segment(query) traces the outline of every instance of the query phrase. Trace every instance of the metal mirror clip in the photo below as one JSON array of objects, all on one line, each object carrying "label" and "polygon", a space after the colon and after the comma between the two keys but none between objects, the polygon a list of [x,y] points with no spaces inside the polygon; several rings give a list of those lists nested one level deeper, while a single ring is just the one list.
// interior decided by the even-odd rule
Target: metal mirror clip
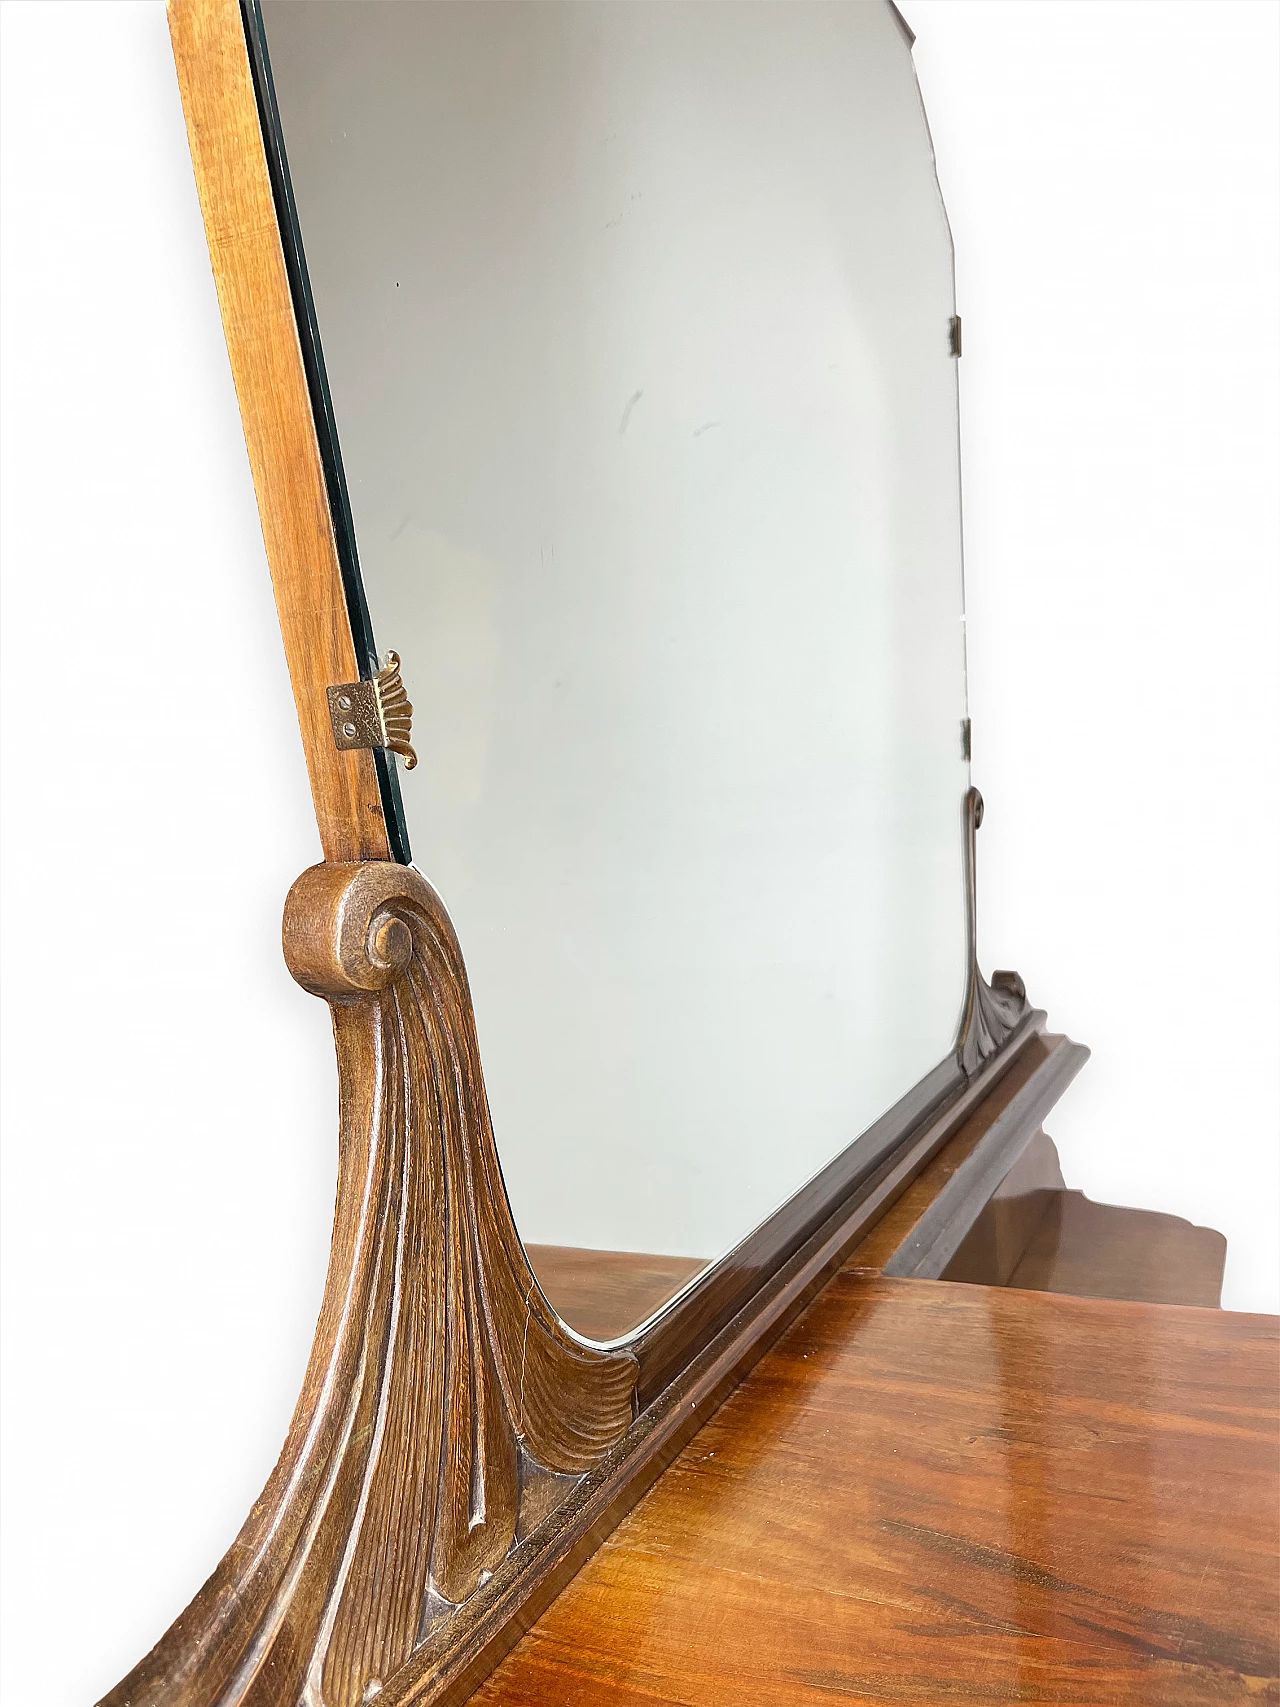
[{"label": "metal mirror clip", "polygon": [[399,654],[389,650],[387,664],[371,679],[329,686],[327,695],[335,745],[340,750],[383,748],[401,756],[408,771],[416,767],[417,757],[411,742],[413,708],[402,682]]}]

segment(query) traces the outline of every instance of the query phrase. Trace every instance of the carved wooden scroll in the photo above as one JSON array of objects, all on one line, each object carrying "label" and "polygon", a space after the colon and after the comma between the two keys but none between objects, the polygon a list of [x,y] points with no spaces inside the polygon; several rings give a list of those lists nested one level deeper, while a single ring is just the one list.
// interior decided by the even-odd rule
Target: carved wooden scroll
[{"label": "carved wooden scroll", "polygon": [[970,1078],[992,1057],[1030,1011],[1023,980],[1016,972],[996,970],[989,984],[983,977],[977,962],[976,889],[976,833],[982,822],[984,808],[981,793],[971,786],[964,801],[966,906],[969,965],[965,1006],[960,1027],[958,1053],[960,1065]]},{"label": "carved wooden scroll", "polygon": [[286,902],[283,947],[294,978],[332,1005],[341,1087],[340,1173],[330,1270],[305,1384],[278,1465],[238,1537],[203,1589],[147,1658],[104,1701],[108,1707],[364,1707],[452,1611],[488,1579],[525,1529],[579,1478],[632,1422],[635,1358],[581,1345],[555,1317],[536,1285],[512,1221],[490,1125],[466,974],[456,938],[439,897],[411,867],[372,862],[316,866],[299,877]]}]

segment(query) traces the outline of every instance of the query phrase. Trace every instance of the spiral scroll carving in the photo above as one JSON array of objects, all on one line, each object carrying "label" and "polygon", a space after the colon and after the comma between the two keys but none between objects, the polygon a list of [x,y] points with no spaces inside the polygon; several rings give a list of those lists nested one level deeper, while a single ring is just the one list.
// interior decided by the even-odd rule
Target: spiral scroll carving
[{"label": "spiral scroll carving", "polygon": [[359,1707],[377,1696],[426,1635],[488,1579],[516,1543],[523,1502],[545,1510],[549,1475],[581,1476],[630,1425],[636,1374],[632,1356],[583,1346],[560,1324],[538,1290],[512,1220],[491,1130],[465,968],[440,898],[411,867],[369,863],[313,867],[296,882],[285,905],[284,953],[299,983],[331,1002],[341,1085],[340,1175],[330,1273],[304,1389],[278,1466],[236,1541],[200,1594],[146,1660],[107,1697],[103,1707]]}]

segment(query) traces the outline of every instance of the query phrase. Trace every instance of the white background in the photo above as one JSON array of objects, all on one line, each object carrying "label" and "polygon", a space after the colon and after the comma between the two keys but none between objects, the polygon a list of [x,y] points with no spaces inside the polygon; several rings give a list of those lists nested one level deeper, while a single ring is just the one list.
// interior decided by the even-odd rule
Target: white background
[{"label": "white background", "polygon": [[[319,855],[160,5],[39,1],[4,6],[4,1312],[4,1699],[59,1704],[93,1700],[134,1662],[201,1583],[263,1483],[287,1425],[322,1285],[333,1177],[334,1073],[324,1010],[287,979],[275,936],[288,882]],[[1277,885],[1276,7],[1269,3],[915,0],[916,55],[958,248],[975,778],[989,803],[980,842],[982,958],[1022,970],[1034,999],[1095,1055],[1051,1121],[1069,1182],[1100,1198],[1165,1209],[1220,1228],[1229,1238],[1227,1305],[1277,1308]]]}]

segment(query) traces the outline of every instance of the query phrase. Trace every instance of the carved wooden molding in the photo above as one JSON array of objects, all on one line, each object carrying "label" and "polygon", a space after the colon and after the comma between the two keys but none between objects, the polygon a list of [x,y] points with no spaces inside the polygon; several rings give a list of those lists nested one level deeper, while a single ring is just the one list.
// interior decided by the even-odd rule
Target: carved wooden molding
[{"label": "carved wooden molding", "polygon": [[[384,863],[392,844],[371,752],[339,748],[329,716],[327,688],[355,681],[359,668],[299,325],[277,216],[239,0],[169,0],[171,31],[193,157],[326,859],[295,883],[285,910],[285,952],[296,979],[331,1004],[340,1071],[341,1123],[338,1194],[329,1275],[304,1387],[278,1464],[238,1537],[201,1592],[144,1661],[107,1697],[103,1707],[362,1707],[376,1699],[456,1707],[724,1395],[992,1085],[1028,1036],[1027,1001],[1013,973],[983,981],[976,960],[974,840],[982,799],[972,790],[966,802],[969,983],[957,1051],[858,1144],[712,1271],[630,1352],[584,1346],[556,1318],[537,1287],[514,1228],[493,1141],[462,954],[439,898],[412,868]],[[638,1389],[648,1408],[632,1427]]]},{"label": "carved wooden molding", "polygon": [[412,867],[374,862],[315,866],[297,880],[286,902],[283,948],[295,979],[331,1003],[340,1074],[340,1172],[330,1268],[310,1364],[280,1461],[235,1542],[192,1604],[102,1707],[361,1707],[499,1566],[522,1535],[558,1503],[631,1424],[637,1365],[632,1354],[583,1346],[556,1318],[536,1285],[511,1217],[491,1129],[466,973],[456,938],[439,897]]},{"label": "carved wooden molding", "polygon": [[969,963],[965,1005],[959,1033],[958,1058],[961,1066],[970,1079],[990,1059],[1031,1012],[1023,980],[1016,972],[997,970],[989,983],[983,977],[977,961],[976,884],[976,833],[982,822],[984,807],[980,791],[970,786],[964,802],[966,914]]}]

